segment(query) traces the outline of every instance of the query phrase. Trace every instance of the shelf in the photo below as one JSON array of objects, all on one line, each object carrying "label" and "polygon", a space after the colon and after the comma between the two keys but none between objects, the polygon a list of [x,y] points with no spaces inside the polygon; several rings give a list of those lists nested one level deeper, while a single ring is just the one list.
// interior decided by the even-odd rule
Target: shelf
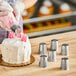
[{"label": "shelf", "polygon": [[[36,30],[36,29],[31,32],[33,33],[29,33],[31,30],[28,32],[29,37],[32,37],[30,38],[34,37],[43,36],[51,34],[62,33],[64,32],[76,30],[76,24],[75,20],[76,14],[76,7],[69,2],[66,1],[68,0],[57,0],[59,1],[55,0],[51,0],[53,3],[55,7],[55,10],[57,11],[54,11],[54,14],[49,16],[43,17],[37,17],[37,13],[40,7],[40,5],[42,1],[40,0],[39,1],[39,2],[36,6],[37,10],[36,11],[35,16],[32,16],[35,18],[28,19],[23,21],[24,24],[33,23],[37,22],[41,22],[51,20],[63,18],[66,18],[68,21],[73,23],[72,26],[63,27],[57,28],[55,28],[51,29],[51,28],[47,30],[48,29],[36,32]],[[64,3],[69,3],[70,6],[72,10],[72,13],[62,14],[56,14],[59,12],[55,12],[58,11],[59,6]],[[39,27],[37,30],[40,30]]]},{"label": "shelf", "polygon": [[73,27],[68,27],[55,29],[51,30],[41,31],[40,32],[28,33],[28,36],[31,38],[42,36],[50,35],[54,34],[67,32],[76,30],[76,25],[71,26]]},{"label": "shelf", "polygon": [[76,11],[73,11],[75,12],[64,14],[58,14],[45,17],[40,17],[28,19],[23,21],[24,24],[29,23],[37,22],[42,21],[53,19],[59,18],[72,16],[76,15]]}]

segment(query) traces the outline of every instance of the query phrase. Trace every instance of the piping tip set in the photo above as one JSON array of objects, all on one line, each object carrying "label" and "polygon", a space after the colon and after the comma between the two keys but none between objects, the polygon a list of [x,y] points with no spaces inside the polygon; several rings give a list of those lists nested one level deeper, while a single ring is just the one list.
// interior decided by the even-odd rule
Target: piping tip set
[{"label": "piping tip set", "polygon": [[[47,55],[47,48],[46,43],[40,43],[39,48],[40,59],[39,64],[40,67],[44,68],[48,66],[48,61],[51,62],[56,62],[57,60],[57,54],[56,54],[58,50],[58,40],[57,39],[53,39],[52,41],[51,39],[51,47],[48,53],[48,58]],[[65,57],[61,58],[61,67],[59,67],[63,70],[69,70],[69,61],[68,57]],[[69,45],[67,44],[62,44],[61,49],[61,55],[64,56],[69,56]]]}]

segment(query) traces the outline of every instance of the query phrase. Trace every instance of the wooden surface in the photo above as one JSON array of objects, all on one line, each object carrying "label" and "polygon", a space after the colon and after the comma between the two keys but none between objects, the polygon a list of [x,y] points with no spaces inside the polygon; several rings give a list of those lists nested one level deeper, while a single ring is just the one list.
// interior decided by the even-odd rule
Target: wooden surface
[{"label": "wooden surface", "polygon": [[[0,76],[76,76],[76,31],[71,31],[73,32],[69,32],[55,35],[48,35],[50,36],[41,37],[30,39],[31,41],[32,47],[32,51],[34,52],[32,52],[35,58],[35,62],[31,65],[23,67],[10,67],[0,66]],[[53,39],[58,39],[59,41],[59,49],[57,53],[57,62],[48,62],[48,67],[46,68],[41,68],[38,66],[39,62],[39,57],[40,59],[39,54],[37,54],[38,52],[39,43],[44,42],[47,44],[48,49],[49,51],[50,45],[50,40]],[[64,57],[60,55],[61,44],[63,44],[64,43],[68,43],[70,47],[70,58],[69,56],[70,64],[70,69],[71,70],[67,71],[60,70],[60,66],[61,58]]]}]

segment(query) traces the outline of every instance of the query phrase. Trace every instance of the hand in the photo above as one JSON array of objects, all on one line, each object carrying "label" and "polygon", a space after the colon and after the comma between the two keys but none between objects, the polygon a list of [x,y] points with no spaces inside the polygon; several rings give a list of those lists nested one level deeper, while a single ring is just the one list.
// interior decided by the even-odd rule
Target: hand
[{"label": "hand", "polygon": [[5,1],[0,1],[0,27],[2,27],[4,29],[9,31],[10,29],[11,28],[6,25],[6,22],[4,23],[1,18],[4,16],[8,15],[9,12],[13,11],[12,7]]},{"label": "hand", "polygon": [[0,12],[9,12],[13,11],[13,8],[5,1],[0,1]]}]

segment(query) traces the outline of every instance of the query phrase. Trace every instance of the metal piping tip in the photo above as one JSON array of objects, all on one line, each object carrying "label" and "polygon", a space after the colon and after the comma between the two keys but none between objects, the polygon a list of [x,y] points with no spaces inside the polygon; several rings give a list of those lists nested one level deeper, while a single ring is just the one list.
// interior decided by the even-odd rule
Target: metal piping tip
[{"label": "metal piping tip", "polygon": [[62,44],[61,51],[61,55],[68,56],[69,56],[69,45],[67,44]]},{"label": "metal piping tip", "polygon": [[56,62],[57,61],[56,54],[56,50],[50,50],[48,54],[48,61],[51,62]]},{"label": "metal piping tip", "polygon": [[47,53],[47,48],[46,43],[40,43],[39,48],[39,54],[44,55],[48,54]]},{"label": "metal piping tip", "polygon": [[52,39],[51,42],[51,49],[55,50],[54,49],[57,51],[58,51],[58,40],[56,39]]},{"label": "metal piping tip", "polygon": [[45,55],[41,55],[40,57],[39,66],[43,68],[47,67],[48,63],[47,62],[47,56]]},{"label": "metal piping tip", "polygon": [[62,58],[61,61],[61,69],[64,70],[69,70],[69,59],[67,58]]},{"label": "metal piping tip", "polygon": [[20,30],[20,26],[19,26],[15,24],[13,24],[11,28],[11,29],[13,32],[17,31],[15,30],[19,28]]}]

